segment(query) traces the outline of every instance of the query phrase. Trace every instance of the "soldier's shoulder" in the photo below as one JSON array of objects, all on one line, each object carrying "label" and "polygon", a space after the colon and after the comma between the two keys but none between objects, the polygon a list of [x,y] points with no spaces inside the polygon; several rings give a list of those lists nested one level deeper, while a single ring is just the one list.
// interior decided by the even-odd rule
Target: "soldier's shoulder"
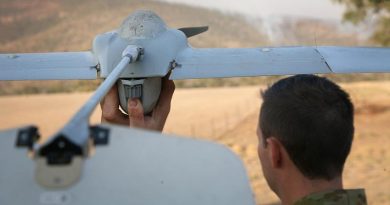
[{"label": "soldier's shoulder", "polygon": [[295,205],[342,205],[346,204],[357,205],[366,205],[367,203],[366,197],[364,189],[340,189],[336,190],[331,190],[315,193],[309,195],[304,197],[296,202]]}]

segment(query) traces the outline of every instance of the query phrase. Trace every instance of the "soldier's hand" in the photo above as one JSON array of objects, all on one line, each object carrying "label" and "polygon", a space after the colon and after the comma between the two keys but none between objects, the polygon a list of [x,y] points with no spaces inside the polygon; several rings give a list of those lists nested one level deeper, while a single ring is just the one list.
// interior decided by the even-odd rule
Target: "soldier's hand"
[{"label": "soldier's hand", "polygon": [[162,88],[159,99],[155,107],[152,112],[148,115],[144,115],[143,107],[139,99],[132,99],[128,101],[128,115],[122,113],[119,109],[119,97],[116,84],[115,84],[101,102],[102,116],[101,118],[102,122],[107,122],[117,124],[126,125],[132,127],[161,131],[163,130],[166,120],[170,111],[172,97],[175,89],[174,81],[168,79],[168,77],[164,77],[162,81]]}]

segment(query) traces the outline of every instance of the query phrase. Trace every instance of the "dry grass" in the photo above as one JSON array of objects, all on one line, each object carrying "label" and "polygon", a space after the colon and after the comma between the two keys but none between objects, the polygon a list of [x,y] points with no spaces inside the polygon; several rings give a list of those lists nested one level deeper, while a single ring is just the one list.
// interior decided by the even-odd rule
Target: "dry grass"
[{"label": "dry grass", "polygon": [[[255,133],[260,102],[258,92],[260,87],[242,87],[238,88],[178,89],[175,93],[172,110],[166,125],[165,132],[173,133],[181,135],[194,136],[205,139],[215,140],[228,146],[242,158],[246,166],[256,198],[259,204],[270,204],[278,202],[277,198],[269,189],[262,175],[256,152],[257,141]],[[368,196],[369,204],[379,205],[390,204],[390,153],[388,149],[390,145],[390,128],[389,124],[390,114],[390,82],[375,82],[371,83],[362,83],[344,84],[343,86],[351,95],[356,108],[356,133],[352,152],[346,165],[344,176],[345,186],[351,188],[364,187]],[[42,132],[46,136],[53,132],[66,122],[66,121],[88,97],[90,93],[75,93],[69,94],[18,96],[0,97],[0,129],[14,127],[33,122],[39,125]],[[92,124],[99,122],[100,111],[98,108],[91,119]]]},{"label": "dry grass", "polygon": [[[258,87],[223,88],[177,89],[172,104],[172,110],[165,127],[165,132],[181,135],[196,136],[206,138],[221,134],[222,132],[238,122],[256,109],[259,104],[258,95]],[[0,129],[15,127],[25,124],[29,124],[33,123],[39,126],[43,136],[49,136],[62,126],[78,109],[89,97],[91,93],[73,93],[67,94],[63,93],[61,94],[25,95],[21,96],[6,96],[0,97]],[[97,108],[90,120],[92,124],[100,122],[100,108]],[[211,128],[214,123],[214,129]]]}]

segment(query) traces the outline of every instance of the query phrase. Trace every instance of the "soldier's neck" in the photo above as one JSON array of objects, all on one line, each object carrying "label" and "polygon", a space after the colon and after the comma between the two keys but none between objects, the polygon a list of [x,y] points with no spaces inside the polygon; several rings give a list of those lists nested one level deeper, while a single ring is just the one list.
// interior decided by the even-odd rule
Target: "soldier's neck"
[{"label": "soldier's neck", "polygon": [[341,189],[343,188],[342,178],[338,177],[334,179],[329,181],[325,180],[311,180],[307,178],[303,177],[295,177],[297,178],[292,178],[281,185],[280,190],[279,196],[283,205],[293,205],[297,201],[302,198],[313,193],[321,192],[330,190]]}]

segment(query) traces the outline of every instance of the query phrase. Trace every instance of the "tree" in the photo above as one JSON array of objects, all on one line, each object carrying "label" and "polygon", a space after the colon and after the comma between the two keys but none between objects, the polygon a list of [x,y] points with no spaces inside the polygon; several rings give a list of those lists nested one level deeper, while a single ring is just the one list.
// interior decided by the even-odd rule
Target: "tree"
[{"label": "tree", "polygon": [[350,21],[355,24],[357,24],[367,18],[368,16],[375,15],[379,16],[379,20],[376,26],[376,30],[372,36],[372,38],[375,42],[380,44],[384,46],[390,46],[390,0],[334,0],[340,3],[345,4],[347,9],[343,16],[344,20]]}]

